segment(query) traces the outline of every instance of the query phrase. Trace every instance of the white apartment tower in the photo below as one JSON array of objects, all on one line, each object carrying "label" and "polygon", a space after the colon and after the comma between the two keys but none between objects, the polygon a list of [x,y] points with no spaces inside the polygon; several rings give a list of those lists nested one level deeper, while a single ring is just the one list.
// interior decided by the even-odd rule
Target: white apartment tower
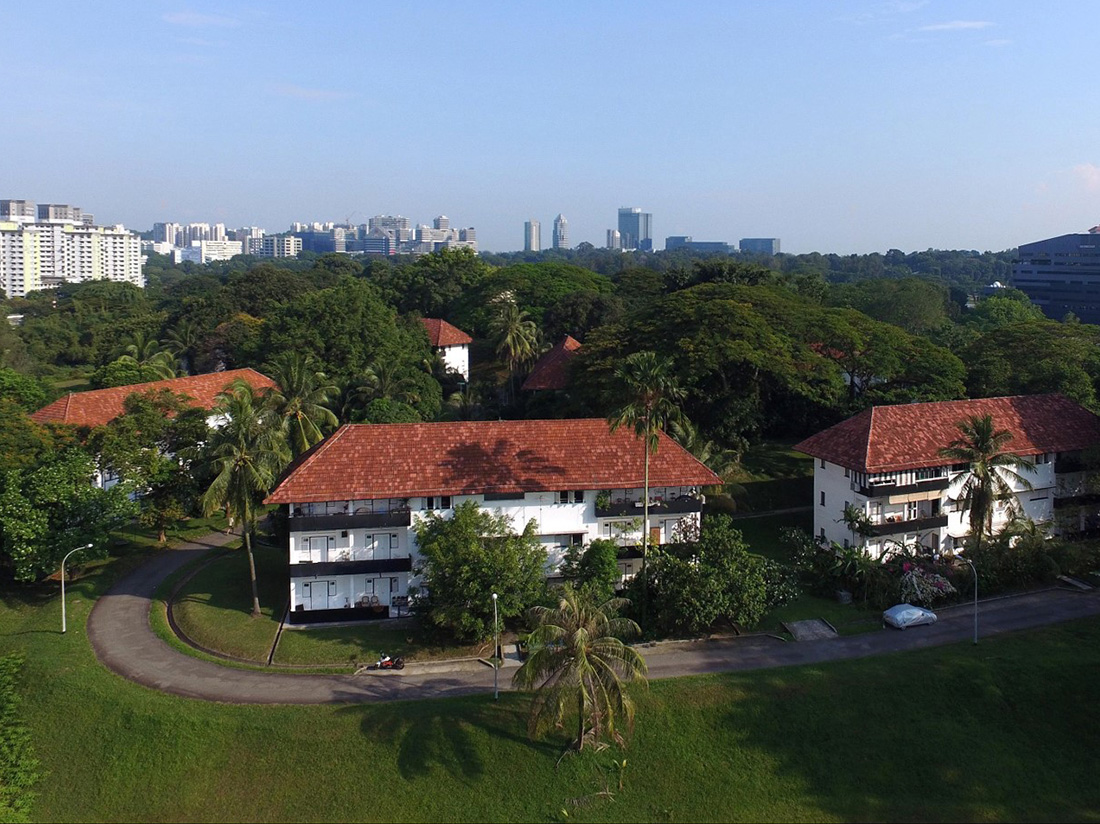
[{"label": "white apartment tower", "polygon": [[541,250],[540,229],[540,223],[536,220],[530,220],[525,222],[524,227],[524,251],[531,252],[537,252]]},{"label": "white apartment tower", "polygon": [[106,280],[131,283],[139,287],[144,287],[140,239],[122,226],[104,227],[85,224],[88,217],[75,207],[41,204],[37,214],[46,216],[35,223],[26,220],[29,203],[19,207],[8,206],[9,215],[17,210],[22,220],[0,219],[0,281],[5,297],[21,297],[32,291],[56,287],[64,283]]},{"label": "white apartment tower", "polygon": [[569,249],[568,234],[568,226],[567,221],[561,213],[555,219],[553,225],[553,231],[552,244],[554,249]]}]

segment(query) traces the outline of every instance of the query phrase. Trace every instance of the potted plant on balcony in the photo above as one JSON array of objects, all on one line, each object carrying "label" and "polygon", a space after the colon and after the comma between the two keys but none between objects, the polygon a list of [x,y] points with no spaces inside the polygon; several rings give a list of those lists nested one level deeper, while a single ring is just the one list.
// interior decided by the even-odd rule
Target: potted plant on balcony
[{"label": "potted plant on balcony", "polygon": [[610,500],[610,494],[604,490],[597,493],[595,501],[595,506],[597,510],[605,510],[609,509],[611,501]]}]

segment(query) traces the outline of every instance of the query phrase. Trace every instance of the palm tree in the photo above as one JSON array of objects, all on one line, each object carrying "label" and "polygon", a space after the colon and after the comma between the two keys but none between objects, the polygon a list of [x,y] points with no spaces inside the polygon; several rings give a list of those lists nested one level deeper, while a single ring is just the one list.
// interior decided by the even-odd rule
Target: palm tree
[{"label": "palm tree", "polygon": [[1030,472],[1036,471],[1033,461],[1003,450],[1013,436],[1009,430],[996,430],[991,415],[979,416],[975,415],[957,423],[962,436],[939,450],[939,455],[956,463],[966,463],[968,467],[961,484],[958,500],[964,510],[969,510],[970,531],[980,543],[982,536],[992,536],[992,520],[995,503],[1002,502],[1012,515],[1020,511],[1017,498],[1010,484],[1015,482],[1027,490],[1033,489],[1031,483],[1019,473],[1020,469]]},{"label": "palm tree", "polygon": [[[641,573],[645,581],[649,529],[649,476],[650,454],[657,451],[660,432],[666,424],[680,416],[678,405],[685,393],[674,377],[672,360],[659,357],[654,351],[641,351],[629,355],[615,372],[624,400],[608,419],[612,433],[623,424],[632,428],[642,442],[644,454],[644,492],[641,556]],[[642,617],[644,622],[646,609],[645,594],[647,587],[643,587]]]},{"label": "palm tree", "polygon": [[334,429],[340,421],[327,404],[338,394],[338,387],[329,381],[324,373],[317,369],[317,363],[313,356],[294,351],[285,351],[275,357],[264,367],[278,386],[267,391],[265,401],[284,423],[292,455],[296,457],[324,438],[326,430]]},{"label": "palm tree", "polygon": [[581,751],[586,741],[597,741],[605,735],[622,744],[623,740],[616,726],[620,718],[629,726],[633,723],[634,705],[624,686],[631,681],[645,682],[647,668],[644,658],[633,648],[624,644],[621,638],[639,634],[637,623],[616,614],[628,603],[625,599],[613,599],[598,605],[566,585],[562,590],[557,608],[533,607],[528,614],[535,627],[529,637],[529,657],[513,677],[514,685],[522,689],[535,689],[528,730],[534,738],[552,727],[562,727],[565,717],[575,708],[577,714],[575,747]]},{"label": "palm tree", "polygon": [[507,362],[510,385],[514,383],[515,374],[519,368],[533,360],[537,354],[538,340],[538,332],[535,322],[529,318],[526,312],[520,309],[513,298],[501,296],[494,301],[498,304],[498,312],[490,323],[490,331],[495,344],[495,353]]},{"label": "palm tree", "polygon": [[182,371],[189,374],[194,366],[195,354],[202,337],[202,331],[197,323],[191,318],[183,318],[167,333],[165,344],[169,352],[179,361]]},{"label": "palm tree", "polygon": [[270,408],[264,406],[249,383],[237,379],[220,396],[212,412],[225,420],[224,426],[213,431],[211,449],[214,479],[202,497],[202,506],[206,516],[223,509],[240,524],[248,558],[253,602],[252,617],[260,616],[255,566],[251,543],[251,534],[254,529],[257,509],[290,458],[284,427]]},{"label": "palm tree", "polygon": [[170,379],[176,377],[174,360],[170,352],[164,348],[160,341],[139,330],[129,339],[129,343],[123,349],[124,353],[117,360],[133,364],[153,372],[158,379]]}]

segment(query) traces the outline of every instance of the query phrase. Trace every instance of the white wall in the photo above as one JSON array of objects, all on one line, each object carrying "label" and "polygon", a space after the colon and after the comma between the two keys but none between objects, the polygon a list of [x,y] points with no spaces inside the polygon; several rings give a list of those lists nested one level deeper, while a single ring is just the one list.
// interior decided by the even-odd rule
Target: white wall
[{"label": "white wall", "polygon": [[461,374],[465,380],[469,380],[469,349],[468,345],[457,345],[451,346],[438,347],[445,366],[447,370]]}]

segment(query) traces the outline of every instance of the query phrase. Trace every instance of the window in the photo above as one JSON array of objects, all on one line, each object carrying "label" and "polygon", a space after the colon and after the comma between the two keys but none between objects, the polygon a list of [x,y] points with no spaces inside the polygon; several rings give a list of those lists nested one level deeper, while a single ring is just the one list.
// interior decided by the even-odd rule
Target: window
[{"label": "window", "polygon": [[389,536],[389,545],[391,550],[399,548],[399,538],[398,534],[392,533]]},{"label": "window", "polygon": [[584,503],[585,497],[584,490],[574,490],[573,495],[573,503]]},{"label": "window", "polygon": [[826,540],[825,530],[823,526],[820,530],[820,538],[821,542]]},{"label": "window", "polygon": [[451,496],[429,496],[424,499],[425,503],[424,508],[429,510],[442,509],[447,509],[451,508]]},{"label": "window", "polygon": [[915,480],[919,481],[939,478],[944,476],[944,467],[929,467],[925,468],[917,469],[915,473]]},{"label": "window", "polygon": [[821,490],[820,495],[820,506],[825,506],[825,492]]},{"label": "window", "polygon": [[912,501],[906,503],[906,520],[916,520],[919,516],[919,510],[918,503]]},{"label": "window", "polygon": [[843,545],[844,549],[849,549],[850,547],[848,538],[844,538],[843,543]]},{"label": "window", "polygon": [[850,469],[846,467],[844,469],[844,477],[849,479],[850,475]]},{"label": "window", "polygon": [[820,468],[824,469],[826,467],[826,463],[824,459],[820,459]]},{"label": "window", "polygon": [[570,500],[570,493],[567,491],[559,491],[557,501],[560,504],[568,504]]}]

